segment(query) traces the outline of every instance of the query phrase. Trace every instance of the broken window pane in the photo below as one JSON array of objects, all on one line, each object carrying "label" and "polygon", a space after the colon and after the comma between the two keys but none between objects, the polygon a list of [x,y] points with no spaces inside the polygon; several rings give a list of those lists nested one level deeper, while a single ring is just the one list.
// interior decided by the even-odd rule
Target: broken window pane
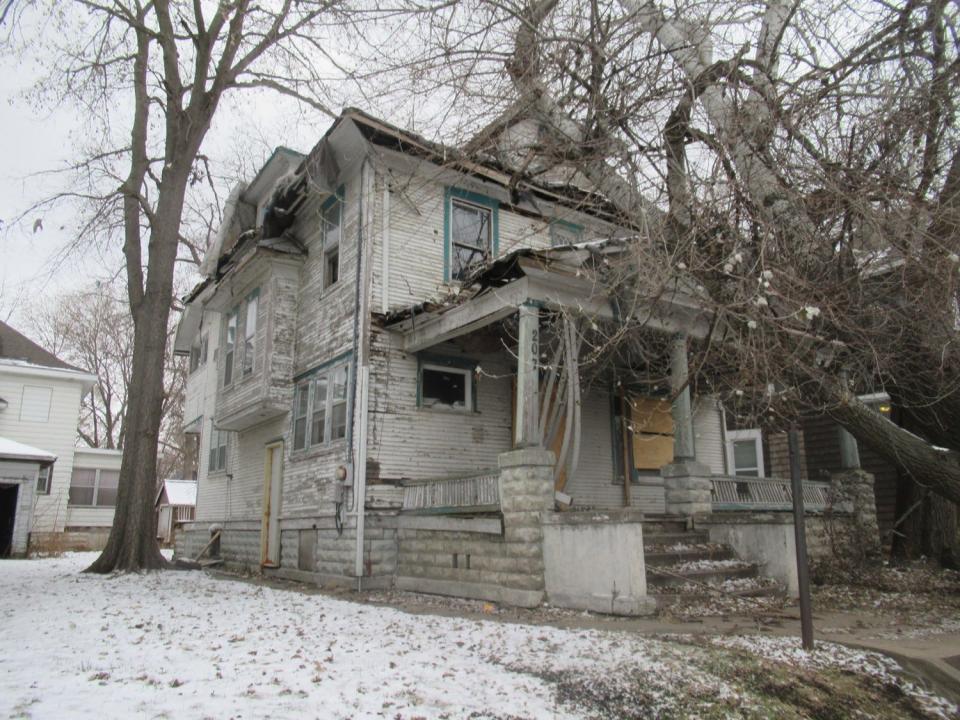
[{"label": "broken window pane", "polygon": [[454,408],[468,408],[468,371],[462,370],[424,367],[422,371],[422,406],[427,407],[444,406]]}]

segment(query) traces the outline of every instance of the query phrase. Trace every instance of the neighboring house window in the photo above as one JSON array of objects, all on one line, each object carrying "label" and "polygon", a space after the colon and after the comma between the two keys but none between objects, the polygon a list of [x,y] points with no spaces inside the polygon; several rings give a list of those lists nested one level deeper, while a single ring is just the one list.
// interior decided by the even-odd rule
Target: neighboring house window
[{"label": "neighboring house window", "polygon": [[553,220],[550,225],[550,233],[551,245],[555,247],[558,246],[573,245],[582,241],[583,231],[583,227],[561,220]]},{"label": "neighboring house window", "polygon": [[473,193],[454,188],[447,188],[444,220],[445,244],[444,269],[445,279],[452,281],[464,279],[468,269],[471,265],[489,260],[497,254],[498,246],[498,221],[499,203],[495,200]]},{"label": "neighboring house window", "polygon": [[226,321],[225,363],[224,376],[224,386],[228,385],[232,382],[237,328],[237,318],[238,312],[236,307],[229,314]]},{"label": "neighboring house window", "polygon": [[119,471],[82,468],[74,468],[71,480],[68,498],[68,505],[73,506],[104,507],[115,507],[116,503],[119,480]]},{"label": "neighboring house window", "polygon": [[342,203],[338,197],[332,197],[323,207],[321,217],[323,252],[323,290],[338,282],[340,274],[340,246],[342,223]]},{"label": "neighboring house window", "polygon": [[51,491],[52,464],[41,465],[39,470],[37,482],[36,493],[43,495],[49,495]]},{"label": "neighboring house window", "polygon": [[244,331],[243,375],[253,372],[255,351],[255,341],[257,326],[257,322],[259,290],[254,290],[247,298]]},{"label": "neighboring house window", "polygon": [[420,372],[421,406],[429,408],[441,408],[467,410],[472,410],[472,372],[468,369],[458,368],[429,364],[422,364]]},{"label": "neighboring house window", "polygon": [[750,429],[727,431],[727,452],[730,464],[730,473],[735,476],[758,477],[764,477],[764,468],[762,448],[762,434],[760,429]]},{"label": "neighboring house window", "polygon": [[208,470],[211,472],[221,471],[226,469],[228,433],[215,427],[211,421],[211,433],[208,462]]},{"label": "neighboring house window", "polygon": [[322,445],[346,437],[349,373],[349,364],[344,364],[317,374],[299,383],[295,393],[293,419],[293,450],[299,450],[311,446]]},{"label": "neighboring house window", "polygon": [[22,390],[22,396],[20,410],[20,420],[25,422],[48,423],[52,396],[52,388],[46,387],[25,385]]}]

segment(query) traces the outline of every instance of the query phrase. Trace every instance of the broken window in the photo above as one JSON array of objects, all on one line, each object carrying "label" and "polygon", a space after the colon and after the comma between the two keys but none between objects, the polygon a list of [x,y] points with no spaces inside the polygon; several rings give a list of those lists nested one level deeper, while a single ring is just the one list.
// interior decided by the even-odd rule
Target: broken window
[{"label": "broken window", "polygon": [[342,204],[338,198],[332,198],[322,211],[321,220],[323,244],[323,290],[338,282],[340,273],[340,258],[339,249],[341,236]]},{"label": "broken window", "polygon": [[462,280],[470,265],[491,258],[492,226],[492,209],[453,199],[451,203],[451,225],[450,229],[451,251],[451,280]]},{"label": "broken window", "polygon": [[421,367],[421,406],[432,408],[472,409],[472,393],[471,372],[466,369],[455,368],[426,364]]}]

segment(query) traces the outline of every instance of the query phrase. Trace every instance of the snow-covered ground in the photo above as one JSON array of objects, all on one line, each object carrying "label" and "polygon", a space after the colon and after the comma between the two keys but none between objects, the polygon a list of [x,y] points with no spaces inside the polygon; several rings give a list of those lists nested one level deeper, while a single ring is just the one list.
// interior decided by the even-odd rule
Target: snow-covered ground
[{"label": "snow-covered ground", "polygon": [[[688,661],[698,653],[728,652],[648,639],[630,633],[564,629],[405,613],[397,610],[188,572],[106,577],[78,574],[95,556],[76,553],[57,559],[0,562],[0,718],[365,718],[564,718],[593,717],[565,687],[608,681],[611,676],[630,680],[623,692],[634,692],[645,716],[674,711],[693,696],[718,701],[737,697],[743,691]],[[757,652],[802,663],[804,655],[784,646],[797,644],[789,639],[758,645]],[[855,666],[859,654],[843,649],[843,665]]]}]

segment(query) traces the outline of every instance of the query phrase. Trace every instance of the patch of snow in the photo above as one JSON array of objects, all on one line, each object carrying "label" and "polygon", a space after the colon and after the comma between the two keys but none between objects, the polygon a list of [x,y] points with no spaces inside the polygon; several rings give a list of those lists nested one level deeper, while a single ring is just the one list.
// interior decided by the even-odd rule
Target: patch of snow
[{"label": "patch of snow", "polygon": [[18,442],[8,438],[0,437],[0,458],[13,459],[35,460],[43,462],[54,462],[57,458],[56,454]]}]

